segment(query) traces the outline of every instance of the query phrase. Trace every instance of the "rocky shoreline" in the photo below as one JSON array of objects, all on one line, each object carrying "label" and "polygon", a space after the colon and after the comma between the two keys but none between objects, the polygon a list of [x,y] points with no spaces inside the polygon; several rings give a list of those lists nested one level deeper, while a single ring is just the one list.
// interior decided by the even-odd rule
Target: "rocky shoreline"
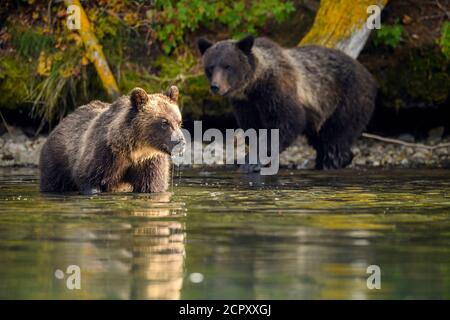
[{"label": "rocky shoreline", "polygon": [[[352,150],[355,156],[349,168],[378,168],[382,167],[387,168],[450,168],[450,147],[438,148],[433,150],[416,147],[406,146],[378,141],[366,138],[361,138],[353,145]],[[295,145],[292,146],[280,155],[280,163],[284,166],[297,169],[309,169],[314,167],[315,151],[307,145],[305,138],[300,138]],[[450,137],[444,139],[440,139],[439,143],[450,143]],[[417,142],[427,144],[426,140]]]},{"label": "rocky shoreline", "polygon": [[[450,147],[437,148],[433,150],[383,142],[362,137],[355,144],[352,149],[355,156],[350,168],[371,168],[390,167],[403,168],[450,168]],[[40,151],[46,139],[45,135],[34,138],[27,137],[19,128],[12,128],[9,133],[4,133],[0,138],[0,167],[23,166],[37,166]],[[280,155],[280,166],[295,169],[309,169],[314,167],[315,150],[308,146],[304,137],[300,137],[293,145]],[[397,138],[407,142],[412,142],[421,143],[429,145],[435,145],[439,143],[450,143],[450,137],[442,137],[438,135],[431,135],[426,141],[415,141],[413,136],[408,135],[403,135]]]},{"label": "rocky shoreline", "polygon": [[23,133],[21,129],[9,127],[9,133],[7,132],[0,136],[0,167],[23,166],[37,166],[41,149],[46,140],[46,136],[39,136],[35,138],[30,138]]}]

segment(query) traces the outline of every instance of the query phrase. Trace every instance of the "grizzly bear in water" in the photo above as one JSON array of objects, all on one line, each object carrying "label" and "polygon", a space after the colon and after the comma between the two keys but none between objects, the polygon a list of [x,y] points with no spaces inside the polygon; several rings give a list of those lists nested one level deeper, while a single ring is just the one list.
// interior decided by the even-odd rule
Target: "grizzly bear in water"
[{"label": "grizzly bear in water", "polygon": [[255,38],[249,36],[239,41],[227,40],[218,42],[214,44],[205,39],[199,39],[198,46],[201,53],[205,72],[212,92],[230,98],[239,126],[243,129],[279,129],[280,145],[280,152],[287,148],[299,134],[305,134],[309,142],[316,150],[316,169],[331,169],[344,167],[351,163],[353,156],[350,146],[365,128],[370,119],[374,109],[377,90],[377,84],[369,72],[357,61],[340,51],[318,46],[309,46],[286,49],[266,38]]},{"label": "grizzly bear in water", "polygon": [[182,119],[177,103],[178,90],[174,85],[164,94],[148,94],[141,88],[134,88],[129,96],[123,96],[111,104],[95,101],[78,108],[58,125],[49,136],[41,151],[40,162],[40,190],[46,192],[79,191],[85,195],[99,192],[129,191],[140,192],[161,192],[166,190],[168,185],[170,153],[175,149],[179,150],[186,144],[180,127]]}]

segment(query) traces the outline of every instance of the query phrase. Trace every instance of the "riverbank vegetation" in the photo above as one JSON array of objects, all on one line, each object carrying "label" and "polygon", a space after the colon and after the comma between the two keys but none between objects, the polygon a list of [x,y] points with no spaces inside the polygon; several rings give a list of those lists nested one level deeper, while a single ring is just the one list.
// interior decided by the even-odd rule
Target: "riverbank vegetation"
[{"label": "riverbank vegetation", "polygon": [[[171,84],[179,85],[182,95],[181,104],[186,122],[199,118],[214,126],[235,123],[226,101],[211,96],[201,69],[195,43],[196,37],[205,35],[212,39],[238,38],[247,33],[268,36],[286,46],[294,46],[313,29],[314,19],[322,3],[316,0],[264,0],[260,1],[240,0],[236,1],[182,0],[139,1],[123,0],[80,1],[96,38],[101,45],[106,59],[121,93],[126,95],[134,86],[140,86],[150,92],[163,90]],[[64,1],[7,0],[0,11],[0,110],[6,122],[20,125],[31,124],[37,129],[49,130],[72,109],[93,99],[110,100],[79,34],[67,28],[67,13]],[[442,116],[448,114],[450,83],[449,69],[450,49],[449,1],[412,1],[389,1],[383,12],[381,29],[373,32],[359,58],[377,78],[381,86],[380,111],[375,115],[376,131],[404,126],[400,122],[417,121],[403,110],[426,110],[431,118],[428,127],[447,125]],[[408,115],[399,120],[397,115],[403,113]],[[390,128],[382,127],[387,122]]]}]

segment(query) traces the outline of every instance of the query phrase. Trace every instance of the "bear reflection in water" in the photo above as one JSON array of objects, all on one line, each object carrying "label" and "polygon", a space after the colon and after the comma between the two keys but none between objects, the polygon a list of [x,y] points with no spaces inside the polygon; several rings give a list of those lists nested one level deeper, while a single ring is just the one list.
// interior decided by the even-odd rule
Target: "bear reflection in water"
[{"label": "bear reflection in water", "polygon": [[[111,214],[90,212],[88,222],[84,223],[65,225],[57,229],[57,234],[51,236],[60,239],[57,246],[52,249],[53,256],[58,258],[51,264],[59,268],[70,265],[78,265],[81,270],[81,290],[70,291],[60,284],[60,280],[55,279],[55,285],[61,290],[61,294],[66,294],[72,298],[76,297],[87,299],[179,299],[183,282],[183,278],[185,254],[185,241],[186,235],[184,222],[179,222],[180,212],[184,212],[184,205],[176,203],[170,201],[171,193],[157,193],[142,195],[121,195],[122,203],[133,199],[133,205],[138,204],[138,209],[128,209],[118,213],[113,213],[117,220],[109,223],[91,221],[97,219],[94,215]],[[95,199],[102,201],[110,201],[109,194]],[[113,195],[113,199],[117,200],[117,195]]]},{"label": "bear reflection in water", "polygon": [[[183,274],[185,255],[185,240],[186,236],[184,223],[173,220],[169,221],[154,221],[140,224],[135,228],[133,228],[133,257],[134,259],[133,268],[136,275],[139,280],[134,284],[134,292],[137,298],[158,299],[179,299],[183,282]],[[155,209],[145,210],[132,212],[134,216],[158,217],[169,216],[173,213],[173,209]],[[170,193],[157,194],[161,198],[166,198],[167,203],[170,199]]]}]

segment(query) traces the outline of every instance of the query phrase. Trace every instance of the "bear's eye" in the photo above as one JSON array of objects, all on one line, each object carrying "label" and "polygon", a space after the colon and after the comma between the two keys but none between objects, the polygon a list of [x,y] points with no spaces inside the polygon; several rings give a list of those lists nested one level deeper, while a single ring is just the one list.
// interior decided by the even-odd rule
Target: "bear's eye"
[{"label": "bear's eye", "polygon": [[169,123],[168,120],[164,119],[161,121],[161,126],[163,129],[167,129],[169,127]]},{"label": "bear's eye", "polygon": [[229,65],[225,65],[224,68],[226,70],[231,70],[231,66]]},{"label": "bear's eye", "polygon": [[211,76],[213,69],[213,67],[207,67],[205,70],[205,72],[207,76]]}]

